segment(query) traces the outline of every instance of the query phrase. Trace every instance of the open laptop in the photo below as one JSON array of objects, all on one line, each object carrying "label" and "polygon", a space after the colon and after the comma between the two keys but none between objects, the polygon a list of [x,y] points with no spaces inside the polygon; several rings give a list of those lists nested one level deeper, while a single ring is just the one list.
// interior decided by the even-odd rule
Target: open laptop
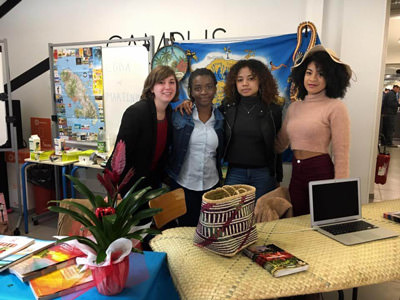
[{"label": "open laptop", "polygon": [[380,228],[368,222],[363,221],[361,213],[360,186],[360,178],[349,178],[347,179],[335,179],[315,181],[309,182],[309,194],[311,221],[311,226],[323,234],[346,245],[351,245],[398,236],[398,233],[382,228]]}]

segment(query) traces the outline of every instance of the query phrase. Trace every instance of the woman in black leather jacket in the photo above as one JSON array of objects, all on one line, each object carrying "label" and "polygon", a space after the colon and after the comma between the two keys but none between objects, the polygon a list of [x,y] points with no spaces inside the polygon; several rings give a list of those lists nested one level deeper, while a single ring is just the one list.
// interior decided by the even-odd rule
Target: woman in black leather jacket
[{"label": "woman in black leather jacket", "polygon": [[256,199],[275,188],[282,179],[282,165],[281,156],[274,152],[274,139],[281,126],[282,113],[280,106],[274,103],[278,93],[277,84],[267,66],[260,61],[253,59],[239,61],[231,68],[227,77],[225,88],[225,99],[220,109],[225,115],[225,147],[224,158],[228,163],[228,170],[225,184],[248,184],[256,187]]}]

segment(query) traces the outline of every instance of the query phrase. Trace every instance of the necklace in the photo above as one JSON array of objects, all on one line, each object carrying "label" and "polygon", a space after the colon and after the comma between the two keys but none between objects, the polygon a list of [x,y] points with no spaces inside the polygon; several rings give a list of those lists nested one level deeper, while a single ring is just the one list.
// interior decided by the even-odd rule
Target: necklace
[{"label": "necklace", "polygon": [[246,107],[247,106],[242,103],[242,105],[241,105],[247,114],[251,114],[249,113],[256,107],[257,103],[253,104],[250,108]]}]

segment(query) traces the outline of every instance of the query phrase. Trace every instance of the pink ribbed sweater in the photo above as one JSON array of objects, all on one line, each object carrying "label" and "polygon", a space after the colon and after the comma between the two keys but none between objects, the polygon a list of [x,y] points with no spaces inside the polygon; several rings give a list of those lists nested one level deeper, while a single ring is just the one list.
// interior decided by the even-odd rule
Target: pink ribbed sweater
[{"label": "pink ribbed sweater", "polygon": [[275,142],[275,150],[279,153],[286,149],[290,143],[292,150],[302,150],[325,153],[329,153],[329,145],[332,144],[332,153],[334,161],[335,171],[335,178],[345,178],[349,176],[349,158],[350,136],[350,122],[347,108],[341,100],[329,98],[325,95],[325,90],[315,95],[307,95],[303,101],[297,101],[291,104],[288,109],[281,129]]}]

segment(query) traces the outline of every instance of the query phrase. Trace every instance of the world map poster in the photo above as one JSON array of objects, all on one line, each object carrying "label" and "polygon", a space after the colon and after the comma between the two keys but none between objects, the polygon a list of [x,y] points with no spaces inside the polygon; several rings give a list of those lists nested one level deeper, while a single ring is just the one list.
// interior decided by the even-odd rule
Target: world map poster
[{"label": "world map poster", "polygon": [[68,140],[81,141],[96,141],[98,132],[100,127],[104,127],[103,75],[102,64],[102,51],[101,47],[85,47],[78,48],[54,49],[53,54],[54,86],[56,102],[56,110],[58,118],[58,128],[59,136]]}]

